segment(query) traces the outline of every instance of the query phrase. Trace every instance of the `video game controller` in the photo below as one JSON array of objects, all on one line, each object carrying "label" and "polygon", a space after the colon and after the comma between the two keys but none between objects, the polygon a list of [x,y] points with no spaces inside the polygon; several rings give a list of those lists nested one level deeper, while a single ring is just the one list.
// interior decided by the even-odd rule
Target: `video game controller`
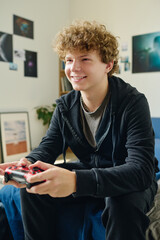
[{"label": "video game controller", "polygon": [[29,167],[23,166],[18,166],[12,165],[14,166],[9,167],[5,170],[4,179],[4,180],[6,183],[11,180],[13,180],[21,184],[26,184],[26,187],[29,189],[33,186],[37,185],[43,182],[44,182],[44,181],[32,183],[27,182],[26,178],[27,178],[28,175],[34,175],[39,173],[43,171],[42,169],[35,167],[32,169],[27,168]]}]

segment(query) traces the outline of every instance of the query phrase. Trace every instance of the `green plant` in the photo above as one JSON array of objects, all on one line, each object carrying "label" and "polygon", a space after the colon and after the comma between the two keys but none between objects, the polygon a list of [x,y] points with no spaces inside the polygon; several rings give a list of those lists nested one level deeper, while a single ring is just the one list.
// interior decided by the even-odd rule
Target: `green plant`
[{"label": "green plant", "polygon": [[56,104],[55,103],[50,106],[40,106],[36,107],[36,111],[38,119],[41,119],[43,121],[43,125],[47,125],[49,126],[51,119],[53,113],[56,107]]}]

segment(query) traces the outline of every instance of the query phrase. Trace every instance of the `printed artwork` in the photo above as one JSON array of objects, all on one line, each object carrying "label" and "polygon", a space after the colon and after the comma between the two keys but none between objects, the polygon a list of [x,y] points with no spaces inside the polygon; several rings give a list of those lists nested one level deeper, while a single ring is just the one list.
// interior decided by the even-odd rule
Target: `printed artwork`
[{"label": "printed artwork", "polygon": [[15,113],[10,112],[12,113],[0,113],[0,124],[1,138],[2,156],[2,161],[5,162],[15,161],[16,160],[27,155],[30,151],[31,150],[30,137],[29,124],[28,113],[26,112],[19,112]]},{"label": "printed artwork", "polygon": [[2,154],[1,147],[2,149],[1,143],[0,141],[0,163],[2,163]]},{"label": "printed artwork", "polygon": [[121,44],[120,53],[119,64],[118,62],[119,66],[119,72],[117,73],[121,74],[125,72],[130,72],[130,60],[129,51],[128,42],[124,41]]},{"label": "printed artwork", "polygon": [[14,34],[25,37],[33,39],[34,38],[33,35],[33,21],[31,21],[27,19],[14,15],[13,16],[13,30]]},{"label": "printed artwork", "polygon": [[25,55],[25,50],[21,49],[22,50],[17,49],[15,50],[14,51],[14,58],[21,61],[25,61],[26,60]]},{"label": "printed artwork", "polygon": [[1,32],[0,33],[0,61],[8,62],[12,62],[13,60],[13,46],[12,35],[7,33]]},{"label": "printed artwork", "polygon": [[160,32],[154,32],[156,33],[152,33],[141,35],[135,36],[132,38],[133,42],[133,65],[132,69],[133,73],[150,72],[160,71]]},{"label": "printed artwork", "polygon": [[9,34],[4,32],[0,32],[0,61],[9,62],[9,70],[19,71],[18,70],[18,64],[12,61],[14,57],[14,60],[20,60],[24,62],[24,76],[33,77],[37,77],[37,53],[35,52],[30,51],[26,51],[23,49],[13,49],[13,36],[16,35],[32,39],[34,38],[34,22],[32,21],[16,15],[13,15],[13,34]]},{"label": "printed artwork", "polygon": [[18,65],[15,63],[11,63],[13,62],[9,63],[9,69],[12,70],[17,71],[18,69]]},{"label": "printed artwork", "polygon": [[24,75],[26,76],[33,77],[37,77],[37,53],[35,52],[29,51],[25,51],[26,53],[25,59],[26,57],[26,59],[24,63]]},{"label": "printed artwork", "polygon": [[22,152],[27,152],[27,148],[26,133],[25,121],[21,120],[14,120],[12,121],[5,121],[4,124],[5,137],[6,147],[6,152],[7,156],[15,154],[24,153]]}]

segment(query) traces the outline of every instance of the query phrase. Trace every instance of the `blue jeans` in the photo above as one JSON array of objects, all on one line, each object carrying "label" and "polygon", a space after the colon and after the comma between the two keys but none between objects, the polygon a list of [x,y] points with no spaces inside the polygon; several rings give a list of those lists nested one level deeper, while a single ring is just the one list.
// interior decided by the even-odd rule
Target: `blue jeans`
[{"label": "blue jeans", "polygon": [[0,202],[3,204],[8,221],[8,223],[14,239],[17,240],[24,240],[24,233],[21,214],[20,194],[20,190],[14,187],[15,186],[7,185],[9,186],[4,186],[0,191]]}]

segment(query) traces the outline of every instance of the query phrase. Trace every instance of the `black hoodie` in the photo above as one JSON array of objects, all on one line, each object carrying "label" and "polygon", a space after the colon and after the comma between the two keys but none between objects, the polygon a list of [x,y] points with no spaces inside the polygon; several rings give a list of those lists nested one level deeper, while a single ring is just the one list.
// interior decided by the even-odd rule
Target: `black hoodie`
[{"label": "black hoodie", "polygon": [[[74,90],[58,99],[57,102],[57,107],[53,115],[50,126],[45,136],[42,140],[38,148],[32,151],[27,157],[32,161],[41,160],[53,164],[59,154],[63,153],[64,155],[68,145],[77,157],[84,165],[86,169],[75,170],[77,178],[77,190],[74,196],[86,196],[101,197],[116,196],[137,191],[142,191],[150,187],[155,178],[155,173],[157,170],[157,163],[154,156],[154,134],[152,126],[149,108],[147,100],[144,94],[140,93],[134,88],[130,84],[126,83],[121,79],[114,76],[109,79],[109,87],[111,94],[108,114],[108,107],[105,114],[104,114],[96,134],[96,140],[97,146],[94,148],[88,143],[84,135],[80,118],[80,92]],[[112,143],[112,147],[108,150],[108,139],[109,133]],[[111,155],[110,159],[106,158]]]}]

